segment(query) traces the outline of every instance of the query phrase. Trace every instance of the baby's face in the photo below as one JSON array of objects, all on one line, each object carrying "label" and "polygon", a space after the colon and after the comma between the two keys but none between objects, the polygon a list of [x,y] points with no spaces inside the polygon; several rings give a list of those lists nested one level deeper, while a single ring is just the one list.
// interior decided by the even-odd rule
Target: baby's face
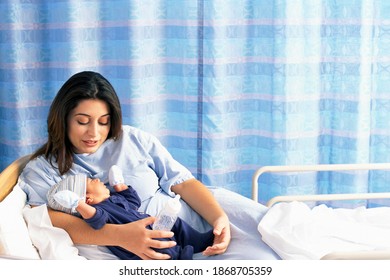
[{"label": "baby's face", "polygon": [[110,191],[100,180],[96,178],[96,179],[87,178],[87,187],[86,189],[87,197],[93,198],[93,202],[90,204],[95,204],[100,202],[106,199],[110,196]]}]

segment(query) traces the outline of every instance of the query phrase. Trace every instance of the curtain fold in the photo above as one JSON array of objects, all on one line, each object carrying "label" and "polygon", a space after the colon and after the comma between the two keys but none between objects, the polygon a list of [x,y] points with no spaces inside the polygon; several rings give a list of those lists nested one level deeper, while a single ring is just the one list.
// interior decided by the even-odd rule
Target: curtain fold
[{"label": "curtain fold", "polygon": [[[52,100],[63,82],[76,72],[87,70],[98,71],[110,80],[116,89],[122,103],[124,123],[142,128],[156,135],[174,156],[206,184],[224,187],[250,197],[252,175],[258,167],[269,165],[390,162],[390,107],[389,82],[390,4],[385,0],[326,1],[322,0],[265,1],[247,0],[199,0],[195,1],[169,0],[124,1],[2,0],[0,6],[0,170],[17,158],[38,148],[46,139],[46,117]],[[316,174],[279,174],[267,175],[260,179],[260,201],[264,202],[274,195],[286,194],[388,191],[388,171],[350,173],[344,172]]]}]

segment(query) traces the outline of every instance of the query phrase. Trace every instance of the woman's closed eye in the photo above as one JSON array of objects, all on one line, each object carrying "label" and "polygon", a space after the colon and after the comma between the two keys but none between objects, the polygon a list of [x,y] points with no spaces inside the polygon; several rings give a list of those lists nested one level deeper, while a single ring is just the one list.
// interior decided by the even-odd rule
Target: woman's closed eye
[{"label": "woman's closed eye", "polygon": [[110,124],[110,122],[108,121],[104,122],[99,122],[99,124],[105,126]]},{"label": "woman's closed eye", "polygon": [[108,115],[106,116],[104,116],[99,119],[98,122],[100,125],[109,125],[110,123],[110,116]]},{"label": "woman's closed eye", "polygon": [[84,115],[79,114],[81,115],[76,116],[75,120],[76,120],[78,124],[83,125],[85,125],[89,123],[90,122],[90,118],[88,116]]},{"label": "woman's closed eye", "polygon": [[[103,119],[98,121],[98,124],[104,126],[110,125],[110,120],[109,118],[105,118]],[[77,123],[81,125],[87,125],[91,123],[90,119],[80,119],[82,120],[77,120]]]}]

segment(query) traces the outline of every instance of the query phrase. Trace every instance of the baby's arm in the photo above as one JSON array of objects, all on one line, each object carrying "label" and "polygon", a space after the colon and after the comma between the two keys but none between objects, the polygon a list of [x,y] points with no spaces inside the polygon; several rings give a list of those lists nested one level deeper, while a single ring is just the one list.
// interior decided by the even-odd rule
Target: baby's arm
[{"label": "baby's arm", "polygon": [[117,184],[113,186],[116,192],[120,192],[126,189],[128,189],[128,186],[126,184],[120,183],[118,184]]},{"label": "baby's arm", "polygon": [[139,196],[135,190],[130,186],[126,186],[122,191],[117,191],[118,196],[119,195],[122,195],[133,207],[134,210],[138,210],[138,209],[141,205],[141,200]]},{"label": "baby's arm", "polygon": [[77,207],[76,208],[77,212],[85,219],[89,219],[93,217],[96,213],[96,211],[95,207],[92,206],[87,204],[84,200],[80,200]]}]

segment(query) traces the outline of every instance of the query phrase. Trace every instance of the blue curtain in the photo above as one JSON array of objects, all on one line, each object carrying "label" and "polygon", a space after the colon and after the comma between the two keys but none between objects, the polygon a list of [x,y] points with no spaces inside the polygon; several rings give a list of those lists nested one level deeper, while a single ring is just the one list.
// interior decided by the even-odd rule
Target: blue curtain
[{"label": "blue curtain", "polygon": [[[19,157],[32,152],[45,141],[47,112],[52,100],[59,88],[70,75],[83,70],[99,71],[112,82],[122,102],[124,123],[136,126],[155,134],[174,156],[206,184],[221,186],[250,197],[252,176],[256,168],[266,165],[390,162],[390,70],[390,2],[386,0],[278,0],[274,1],[258,0],[86,0],[1,0],[0,5],[0,170]],[[294,193],[390,191],[388,172],[364,172],[357,173],[285,174],[267,175],[260,179],[260,201],[264,202],[276,194]]]}]

